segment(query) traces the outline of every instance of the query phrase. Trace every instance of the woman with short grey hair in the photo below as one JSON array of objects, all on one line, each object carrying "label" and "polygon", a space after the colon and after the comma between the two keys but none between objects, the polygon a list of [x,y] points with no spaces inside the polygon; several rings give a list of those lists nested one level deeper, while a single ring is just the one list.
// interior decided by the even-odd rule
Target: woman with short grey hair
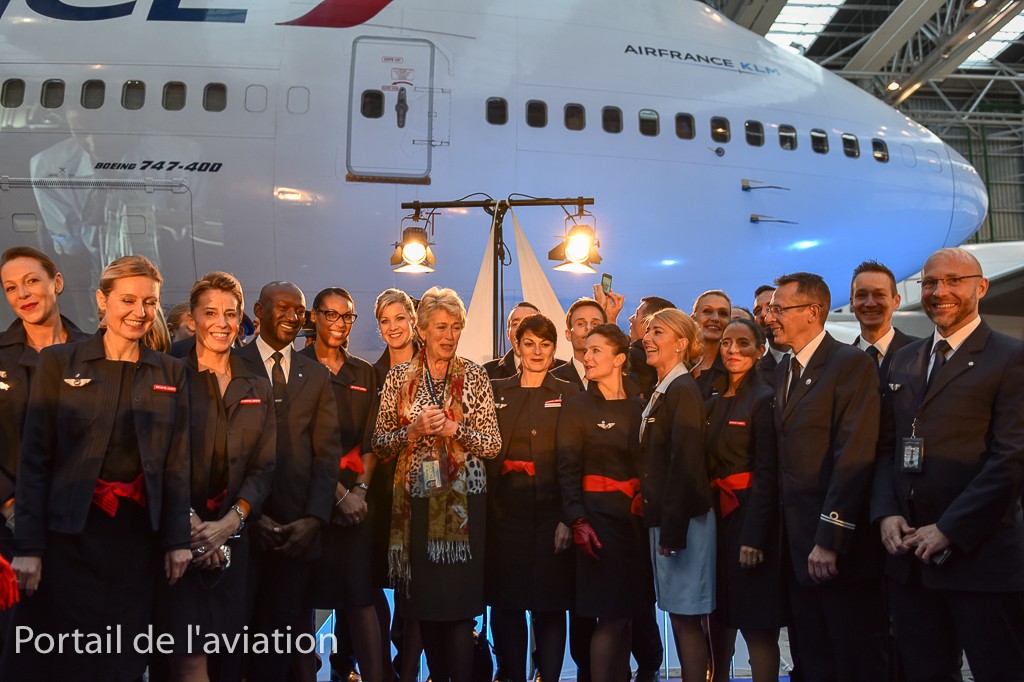
[{"label": "woman with short grey hair", "polygon": [[472,620],[483,611],[483,570],[486,476],[481,460],[496,457],[501,445],[490,381],[482,367],[457,356],[456,351],[465,322],[465,307],[455,291],[434,286],[423,295],[417,313],[417,329],[424,346],[411,360],[392,367],[385,380],[374,438],[374,453],[383,458],[397,455],[388,550],[389,574],[408,617],[419,621],[431,676],[436,681],[469,682],[472,669]]}]

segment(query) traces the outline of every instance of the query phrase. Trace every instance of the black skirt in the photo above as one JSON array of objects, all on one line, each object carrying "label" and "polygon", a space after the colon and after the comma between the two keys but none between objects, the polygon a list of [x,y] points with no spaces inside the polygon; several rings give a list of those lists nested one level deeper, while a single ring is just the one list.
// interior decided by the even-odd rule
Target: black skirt
[{"label": "black skirt", "polygon": [[32,597],[22,599],[15,609],[12,626],[29,626],[36,636],[44,632],[56,639],[63,633],[81,633],[82,648],[89,641],[98,642],[102,648],[96,653],[75,654],[73,639],[65,639],[65,654],[43,653],[30,644],[22,644],[20,653],[16,653],[12,642],[5,649],[0,679],[39,682],[74,680],[78,682],[136,682],[146,669],[149,639],[136,636],[150,632],[155,580],[163,579],[163,564],[155,534],[150,528],[147,510],[128,499],[121,499],[115,517],[110,517],[91,504],[84,530],[77,535],[48,532],[40,587]]},{"label": "black skirt", "polygon": [[201,653],[208,634],[217,636],[221,643],[219,651],[225,651],[224,637],[232,638],[241,633],[245,624],[246,585],[250,551],[247,531],[243,530],[241,537],[227,541],[231,551],[231,563],[227,569],[200,570],[191,564],[184,576],[172,587],[165,581],[158,584],[157,592],[156,624],[159,632],[174,636],[174,653],[188,653],[187,642],[192,641],[192,653]]},{"label": "black skirt", "polygon": [[471,559],[463,563],[436,563],[430,560],[427,547],[427,522],[428,498],[412,498],[411,515],[411,539],[410,558],[411,578],[408,597],[396,589],[396,596],[404,601],[406,619],[431,621],[452,621],[474,618],[484,611],[483,587],[486,510],[486,494],[468,495],[469,535]]},{"label": "black skirt", "polygon": [[573,607],[574,553],[572,547],[558,554],[554,552],[555,531],[560,519],[560,506],[557,501],[537,503],[533,476],[521,472],[511,472],[490,483],[489,495],[500,495],[502,513],[492,513],[488,520],[487,537],[487,602],[497,608],[537,611],[564,611]]},{"label": "black skirt", "polygon": [[367,498],[367,503],[370,508],[371,534],[370,563],[374,585],[378,588],[392,588],[388,574],[388,550],[393,494],[393,482],[396,468],[397,458],[392,458],[387,461],[377,461]]},{"label": "black skirt", "polygon": [[583,492],[588,518],[603,547],[595,551],[599,558],[597,562],[577,551],[576,562],[576,614],[586,617],[611,618],[630,617],[654,605],[653,575],[650,562],[648,534],[643,527],[641,518],[631,513],[632,498],[617,492]]},{"label": "black skirt", "polygon": [[333,514],[332,521],[321,528],[322,554],[314,563],[309,596],[311,607],[325,609],[359,608],[374,605],[376,593],[372,561],[370,557],[373,547],[375,510],[370,509],[366,518],[360,523],[353,526],[342,526],[337,521],[337,510]]},{"label": "black skirt", "polygon": [[786,600],[783,588],[781,533],[776,531],[770,538],[763,549],[765,558],[761,564],[751,569],[743,569],[739,563],[742,529],[746,511],[745,504],[751,490],[736,491],[740,506],[724,520],[719,512],[717,517],[718,542],[716,612],[729,628],[766,629],[778,628],[787,625],[787,613]]}]

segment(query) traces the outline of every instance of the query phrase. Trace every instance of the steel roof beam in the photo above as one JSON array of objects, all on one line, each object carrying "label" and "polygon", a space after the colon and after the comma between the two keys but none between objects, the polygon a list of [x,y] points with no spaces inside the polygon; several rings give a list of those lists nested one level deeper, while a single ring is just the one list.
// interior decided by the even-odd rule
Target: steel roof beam
[{"label": "steel roof beam", "polygon": [[788,0],[727,0],[722,6],[722,12],[736,23],[760,35],[764,36],[769,30],[786,4]]},{"label": "steel roof beam", "polygon": [[845,67],[843,71],[873,71],[881,69],[914,35],[920,28],[946,4],[946,0],[904,0],[873,33],[870,38],[852,58]]}]

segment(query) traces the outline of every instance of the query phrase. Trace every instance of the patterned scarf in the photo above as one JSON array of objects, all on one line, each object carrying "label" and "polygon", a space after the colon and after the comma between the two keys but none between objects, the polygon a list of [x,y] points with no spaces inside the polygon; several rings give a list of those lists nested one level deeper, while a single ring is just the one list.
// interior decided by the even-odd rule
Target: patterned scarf
[{"label": "patterned scarf", "polygon": [[[409,559],[411,495],[410,484],[410,468],[420,464],[414,461],[414,453],[418,445],[422,448],[423,439],[432,439],[431,447],[439,459],[444,475],[444,492],[428,497],[428,517],[427,546],[429,559],[436,563],[464,563],[470,559],[467,489],[466,450],[453,438],[438,436],[424,436],[409,443],[403,456],[398,457],[394,481],[389,544],[389,574],[393,584],[407,593],[411,574]],[[410,425],[423,407],[416,403],[416,394],[427,370],[424,351],[414,356],[408,365],[405,382],[399,389],[397,409],[401,426]],[[451,361],[444,387],[443,411],[451,421],[461,422],[463,418],[462,398],[465,387],[465,364],[456,355]]]}]

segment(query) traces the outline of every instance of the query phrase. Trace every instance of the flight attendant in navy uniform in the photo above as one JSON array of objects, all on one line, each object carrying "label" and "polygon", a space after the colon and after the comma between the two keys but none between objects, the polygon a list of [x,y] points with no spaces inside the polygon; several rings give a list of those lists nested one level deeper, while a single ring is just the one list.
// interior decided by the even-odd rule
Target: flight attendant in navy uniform
[{"label": "flight attendant in navy uniform", "polygon": [[[399,289],[389,288],[380,293],[375,302],[374,311],[380,335],[387,346],[373,366],[379,396],[386,376],[391,367],[409,361],[417,351],[416,314],[414,301],[407,293]],[[388,549],[393,482],[397,457],[379,458],[367,498],[374,511],[373,524],[372,564],[375,583],[379,588],[391,588],[388,576]],[[412,680],[418,677],[420,655],[422,651],[421,639],[415,622],[405,618],[400,605],[402,600],[396,600],[394,618],[390,619],[390,609],[387,599],[378,601],[378,618],[385,633],[385,654],[390,651],[386,641],[388,634],[396,652],[393,665],[403,681]]]},{"label": "flight attendant in navy uniform", "polygon": [[576,553],[576,613],[598,620],[591,642],[591,674],[594,682],[612,682],[628,664],[629,642],[628,632],[632,616],[652,607],[654,599],[647,538],[641,522],[640,486],[637,467],[642,406],[640,400],[629,396],[623,386],[623,369],[629,350],[629,339],[614,324],[597,325],[587,336],[584,362],[589,389],[563,402],[557,440],[559,476],[562,496],[563,520],[572,527]]},{"label": "flight attendant in navy uniform", "polygon": [[26,626],[38,633],[82,632],[111,637],[120,651],[82,655],[45,655],[26,645],[18,655],[8,650],[0,667],[0,679],[12,680],[136,681],[144,672],[147,657],[134,646],[135,636],[149,627],[155,582],[159,577],[173,584],[182,576],[191,559],[189,517],[188,397],[183,363],[139,343],[156,319],[161,281],[159,270],[143,256],[127,256],[113,261],[102,274],[96,299],[105,315],[106,329],[79,343],[54,346],[41,352],[29,399],[16,494],[16,557],[13,565],[25,596],[14,613],[14,626]]},{"label": "flight attendant in navy uniform", "polygon": [[[58,299],[64,287],[64,280],[50,256],[30,247],[14,247],[4,252],[0,260],[0,277],[7,300],[17,318],[0,337],[0,441],[4,444],[0,452],[0,558],[8,563],[13,557],[13,529],[15,525],[14,495],[22,429],[27,406],[30,382],[38,361],[38,351],[51,345],[81,340],[87,336],[59,312]],[[0,610],[0,654],[3,649],[7,622],[12,610]]]},{"label": "flight attendant in navy uniform", "polygon": [[[230,273],[211,272],[195,283],[189,297],[189,314],[194,322],[195,335],[183,342],[190,407],[192,564],[178,584],[159,587],[156,622],[160,631],[174,636],[174,653],[170,658],[171,679],[214,679],[224,682],[241,679],[241,651],[208,656],[196,645],[211,634],[233,639],[243,632],[250,544],[244,521],[259,510],[271,487],[276,454],[276,418],[271,385],[266,377],[252,373],[231,349],[238,334],[244,305],[241,285]],[[187,642],[191,636],[194,644],[190,653]]]},{"label": "flight attendant in navy uniform", "polygon": [[[335,507],[329,523],[322,527],[322,556],[315,562],[310,598],[315,608],[337,610],[335,631],[345,658],[354,653],[362,680],[376,682],[383,679],[383,646],[375,603],[380,589],[375,589],[372,562],[368,560],[372,550],[374,528],[367,497],[376,459],[372,453],[372,431],[377,399],[375,373],[369,363],[348,353],[344,347],[357,316],[352,296],[343,288],[328,288],[319,292],[314,299],[311,317],[316,329],[316,342],[299,352],[325,365],[331,372],[331,385],[337,402],[342,453],[339,469]],[[334,660],[331,665],[340,673],[349,673],[343,668],[352,662]]]},{"label": "flight attendant in navy uniform", "polygon": [[573,383],[554,378],[548,371],[557,345],[557,331],[551,320],[537,313],[520,321],[515,336],[521,359],[520,373],[514,377],[492,380],[502,445],[498,458],[486,462],[489,484],[486,588],[496,652],[504,663],[504,676],[516,682],[523,682],[527,676],[527,630],[524,611],[531,611],[536,639],[538,668],[541,679],[559,679],[566,642],[566,612],[572,607],[575,564],[573,553],[567,551],[572,544],[572,531],[562,520],[557,464],[556,437],[563,400],[579,392]]},{"label": "flight attendant in navy uniform", "polygon": [[707,467],[716,499],[718,542],[717,581],[717,607],[710,621],[715,682],[727,682],[738,628],[747,644],[754,681],[777,680],[780,662],[778,639],[787,611],[782,590],[782,542],[779,524],[777,443],[773,413],[774,390],[761,379],[755,364],[765,353],[765,338],[759,325],[741,318],[726,324],[721,343],[721,355],[729,373],[729,386],[723,393],[713,395],[707,406]]}]

